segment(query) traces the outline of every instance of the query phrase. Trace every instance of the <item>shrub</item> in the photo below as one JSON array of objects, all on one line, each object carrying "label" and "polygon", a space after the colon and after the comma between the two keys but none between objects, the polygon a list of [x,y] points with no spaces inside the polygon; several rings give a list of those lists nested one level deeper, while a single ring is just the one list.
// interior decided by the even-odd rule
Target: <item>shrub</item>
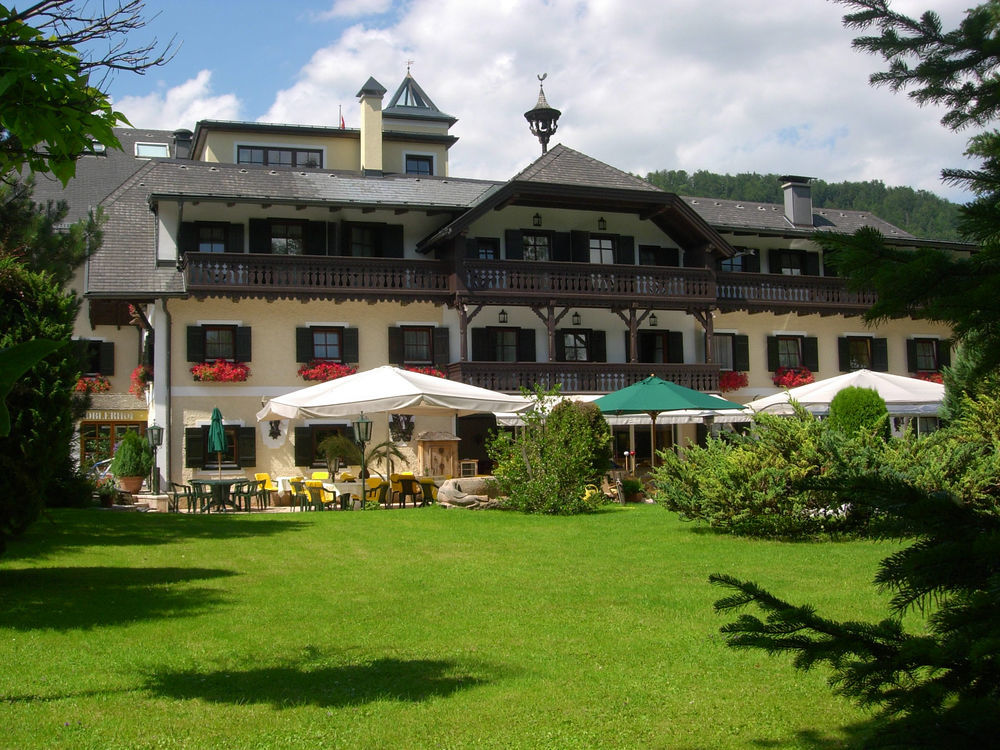
[{"label": "shrub", "polygon": [[151,447],[136,431],[127,431],[116,450],[109,469],[116,477],[131,476],[147,476],[152,468],[153,457]]},{"label": "shrub", "polygon": [[830,402],[829,423],[831,427],[846,435],[853,435],[861,430],[882,435],[887,441],[891,435],[887,408],[884,400],[874,389],[851,386],[839,391]]},{"label": "shrub", "polygon": [[[590,471],[586,478],[588,483],[600,484],[603,477],[611,469],[611,434],[610,427],[599,408],[594,403],[574,401],[566,399],[555,404],[548,419],[565,419],[575,423],[579,421],[589,436],[589,445],[586,450],[589,457]],[[564,414],[567,411],[576,411],[576,415]]]}]

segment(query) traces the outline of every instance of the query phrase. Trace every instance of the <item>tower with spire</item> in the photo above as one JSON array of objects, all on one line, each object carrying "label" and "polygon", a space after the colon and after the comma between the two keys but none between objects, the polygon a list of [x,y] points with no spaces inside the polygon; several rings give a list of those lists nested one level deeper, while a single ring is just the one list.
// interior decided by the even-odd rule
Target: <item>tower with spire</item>
[{"label": "tower with spire", "polygon": [[544,73],[537,76],[540,84],[538,99],[534,108],[525,113],[525,117],[528,122],[531,133],[536,136],[541,144],[543,156],[547,151],[548,143],[551,136],[555,134],[561,112],[550,106],[546,99],[542,83],[548,74]]}]

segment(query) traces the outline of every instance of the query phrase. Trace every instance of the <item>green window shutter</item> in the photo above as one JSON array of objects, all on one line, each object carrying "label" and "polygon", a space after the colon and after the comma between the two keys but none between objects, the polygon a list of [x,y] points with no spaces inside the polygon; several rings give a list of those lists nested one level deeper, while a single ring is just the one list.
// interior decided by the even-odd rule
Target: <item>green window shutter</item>
[{"label": "green window shutter", "polygon": [[435,366],[440,367],[447,366],[450,362],[450,333],[448,327],[441,327],[433,329],[433,354]]},{"label": "green window shutter", "polygon": [[309,221],[304,228],[304,254],[309,255],[327,255],[327,250],[326,244],[327,238],[327,228],[325,222]]},{"label": "green window shutter", "polygon": [[270,222],[265,219],[249,219],[249,252],[259,254],[271,254],[270,235]]},{"label": "green window shutter", "polygon": [[663,248],[663,252],[664,264],[669,267],[680,267],[680,252],[678,248]]},{"label": "green window shutter", "polygon": [[185,437],[185,468],[199,469],[204,467],[205,461],[205,431],[200,427],[190,427],[185,429],[184,433]]},{"label": "green window shutter", "polygon": [[295,329],[296,351],[296,362],[301,363],[307,363],[313,359],[313,340],[311,328],[305,327],[298,327]]},{"label": "green window shutter", "polygon": [[490,336],[487,328],[471,328],[471,339],[472,361],[493,361],[496,355],[490,351]]},{"label": "green window shutter", "polygon": [[338,241],[338,224],[335,222],[327,222],[327,242],[328,254],[334,256],[339,255],[343,255],[343,250]]},{"label": "green window shutter", "polygon": [[768,272],[772,274],[781,274],[780,264],[781,266],[781,251],[777,249],[771,249],[767,251],[768,253]]},{"label": "green window shutter", "polygon": [[850,359],[849,342],[846,337],[838,337],[838,352],[839,370],[842,372],[846,372],[850,371]]},{"label": "green window shutter", "polygon": [[635,239],[631,236],[619,236],[615,245],[615,264],[635,265]]},{"label": "green window shutter", "polygon": [[405,355],[402,329],[398,327],[388,327],[388,359],[390,365],[403,366]]},{"label": "green window shutter", "polygon": [[747,272],[760,273],[760,260],[759,253],[755,253],[752,255],[743,256],[743,269]]},{"label": "green window shutter", "polygon": [[559,362],[566,362],[565,349],[565,343],[564,336],[566,332],[564,329],[557,329],[555,332],[555,359]]},{"label": "green window shutter", "polygon": [[312,427],[295,427],[293,435],[294,443],[294,458],[295,466],[300,467],[310,467],[314,459],[312,439]]},{"label": "green window shutter", "polygon": [[100,342],[99,353],[99,373],[103,375],[114,375],[115,369],[114,355],[115,349],[114,342]]},{"label": "green window shutter", "polygon": [[[637,330],[637,361],[643,363],[650,363],[654,362],[656,355],[656,344],[658,340],[658,335],[654,332],[650,330]],[[625,335],[628,336],[627,330]]]},{"label": "green window shutter", "polygon": [[550,235],[550,240],[552,251],[551,260],[561,262],[577,261],[575,250],[572,240],[571,234],[567,232],[555,232]]},{"label": "green window shutter", "polygon": [[344,328],[342,334],[342,362],[346,364],[357,364],[359,361],[359,332],[357,328]]},{"label": "green window shutter", "polygon": [[244,253],[244,225],[240,223],[231,223],[227,225],[226,238],[226,251],[229,253]]},{"label": "green window shutter", "polygon": [[746,372],[750,370],[749,359],[749,337],[746,335],[735,335],[733,338],[733,369],[737,371]]},{"label": "green window shutter", "polygon": [[517,359],[521,362],[536,362],[536,355],[535,330],[532,328],[519,328],[517,338]]},{"label": "green window shutter", "polygon": [[250,362],[252,358],[252,340],[250,327],[238,327],[236,332],[235,349],[234,356],[237,361],[244,362]]},{"label": "green window shutter", "polygon": [[403,225],[394,225],[386,224],[381,229],[381,247],[382,251],[381,256],[387,258],[404,258],[404,240]]},{"label": "green window shutter", "polygon": [[521,231],[517,229],[509,229],[505,231],[505,257],[509,260],[523,260],[522,234]]},{"label": "green window shutter", "polygon": [[871,360],[872,370],[879,372],[888,372],[888,366],[887,338],[873,338],[871,341]]},{"label": "green window shutter", "polygon": [[667,361],[670,363],[684,363],[683,340],[683,336],[681,331],[667,331]]},{"label": "green window shutter", "polygon": [[937,363],[939,368],[950,367],[951,365],[951,348],[950,341],[946,340],[939,340],[937,343]]},{"label": "green window shutter", "polygon": [[769,371],[774,372],[779,368],[779,362],[778,339],[774,336],[766,336],[767,360],[767,366]]},{"label": "green window shutter", "polygon": [[557,253],[553,259],[557,261],[569,261],[585,263],[590,261],[590,251],[589,232],[577,230],[573,230],[569,235],[570,239],[570,246],[569,253],[562,257]]},{"label": "green window shutter", "polygon": [[606,347],[606,332],[602,330],[592,330],[589,334],[589,360],[596,362],[607,362]]},{"label": "green window shutter", "polygon": [[251,426],[237,428],[237,450],[240,467],[249,467],[256,466],[257,462],[256,457],[256,428]]},{"label": "green window shutter", "polygon": [[623,333],[624,333],[625,353],[625,363],[631,362],[631,340],[630,331],[626,328]]},{"label": "green window shutter", "polygon": [[187,326],[187,361],[199,363],[204,361],[204,336],[201,326]]},{"label": "green window shutter", "polygon": [[194,222],[181,222],[178,234],[178,256],[188,252],[196,252],[198,236],[197,227]]},{"label": "green window shutter", "polygon": [[818,339],[815,337],[802,337],[801,344],[802,362],[805,367],[814,372],[819,369],[818,356]]},{"label": "green window shutter", "polygon": [[906,349],[907,371],[913,373],[918,372],[917,359],[917,342],[913,339],[908,339],[906,342]]},{"label": "green window shutter", "polygon": [[819,265],[819,257],[817,253],[807,252],[803,254],[803,262],[802,266],[804,275],[816,276],[820,276]]}]

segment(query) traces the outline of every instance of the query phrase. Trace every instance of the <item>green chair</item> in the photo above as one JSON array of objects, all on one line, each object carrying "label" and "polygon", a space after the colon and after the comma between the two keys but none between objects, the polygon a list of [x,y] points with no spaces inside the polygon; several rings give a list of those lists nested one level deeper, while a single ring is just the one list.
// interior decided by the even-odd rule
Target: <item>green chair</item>
[{"label": "green chair", "polygon": [[192,489],[186,485],[170,482],[170,491],[168,494],[168,501],[167,508],[168,512],[179,513],[182,499],[189,511],[191,507],[190,495]]},{"label": "green chair", "polygon": [[247,512],[251,512],[253,503],[257,500],[258,488],[258,482],[255,480],[247,480],[235,484],[231,493],[231,497],[237,507]]},{"label": "green chair", "polygon": [[308,510],[312,502],[305,488],[305,480],[301,477],[289,479],[289,483],[292,489],[291,496],[291,507],[300,511]]},{"label": "green chair", "polygon": [[192,479],[190,483],[191,490],[188,499],[188,512],[207,512],[210,508],[213,499],[213,495],[209,486],[198,480]]}]

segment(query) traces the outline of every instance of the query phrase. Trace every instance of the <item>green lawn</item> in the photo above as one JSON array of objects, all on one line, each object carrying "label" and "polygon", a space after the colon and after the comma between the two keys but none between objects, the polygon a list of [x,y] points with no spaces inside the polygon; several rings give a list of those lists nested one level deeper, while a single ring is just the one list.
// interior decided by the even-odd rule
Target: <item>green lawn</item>
[{"label": "green lawn", "polygon": [[37,523],[0,561],[0,747],[131,748],[162,747],[215,748],[423,747],[432,748],[603,748],[842,747],[867,716],[828,690],[823,672],[800,674],[785,659],[726,649],[711,604],[724,593],[705,582],[712,571],[752,578],[793,601],[810,601],[832,616],[880,618],[885,609],[869,582],[888,545],[869,542],[790,544],[715,536],[657,507],[644,505],[573,518],[529,517],[507,513],[428,509],[365,513],[326,513],[212,517],[115,513],[96,510],[57,511]]}]

